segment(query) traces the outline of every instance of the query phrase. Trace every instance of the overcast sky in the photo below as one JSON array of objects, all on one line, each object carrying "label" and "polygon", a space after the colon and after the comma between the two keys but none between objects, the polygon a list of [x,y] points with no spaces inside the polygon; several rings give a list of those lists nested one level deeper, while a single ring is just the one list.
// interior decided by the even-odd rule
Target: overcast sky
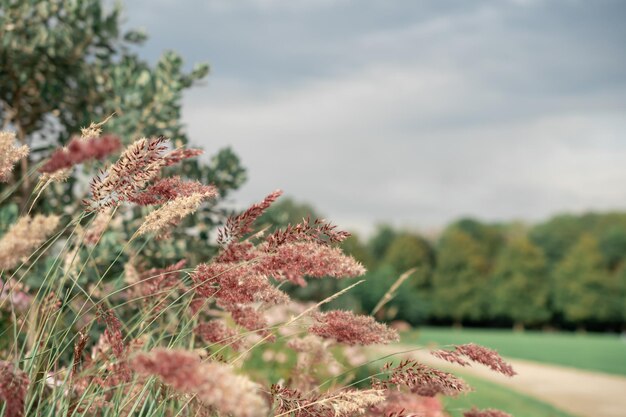
[{"label": "overcast sky", "polygon": [[243,205],[256,200],[277,188],[316,206],[325,216],[342,225],[368,231],[379,220],[428,230],[464,215],[491,221],[515,219],[535,221],[563,211],[626,209],[626,0],[505,1],[431,0],[126,0],[127,27],[144,27],[151,37],[140,53],[153,62],[165,48],[180,51],[187,63],[208,62],[212,71],[206,83],[185,95],[184,117],[191,140],[211,152],[230,144],[249,171],[249,181],[235,197]]}]

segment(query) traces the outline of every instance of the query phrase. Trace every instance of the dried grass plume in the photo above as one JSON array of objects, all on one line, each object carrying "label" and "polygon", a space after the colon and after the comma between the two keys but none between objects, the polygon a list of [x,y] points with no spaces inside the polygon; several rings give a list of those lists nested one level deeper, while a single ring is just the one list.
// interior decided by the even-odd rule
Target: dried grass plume
[{"label": "dried grass plume", "polygon": [[9,179],[14,165],[20,160],[28,155],[29,149],[27,145],[19,146],[15,146],[16,137],[14,132],[3,131],[5,132],[0,132],[0,182],[7,182]]},{"label": "dried grass plume", "polygon": [[142,235],[148,233],[154,233],[162,237],[166,236],[169,229],[177,224],[185,217],[195,212],[204,200],[216,195],[216,192],[212,193],[194,193],[190,195],[177,198],[166,203],[156,210],[150,213],[146,216],[144,221],[137,231],[137,235]]},{"label": "dried grass plume", "polygon": [[164,382],[180,393],[189,394],[195,394],[198,399],[208,406],[214,407],[219,413],[225,415],[229,414],[238,417],[265,417],[269,414],[266,402],[257,391],[259,386],[244,376],[235,374],[230,366],[215,362],[202,362],[195,353],[182,350],[155,349],[148,353],[143,353],[136,356],[131,363],[131,367],[138,373],[146,376],[151,375],[157,376]]},{"label": "dried grass plume", "polygon": [[10,269],[18,265],[22,259],[27,258],[35,249],[41,245],[56,228],[59,222],[59,217],[55,215],[35,215],[34,217],[26,216],[20,217],[17,222],[5,233],[0,240],[0,269]]},{"label": "dried grass plume", "polygon": [[5,417],[24,417],[25,398],[29,382],[27,375],[21,370],[16,368],[12,363],[5,361],[0,361],[0,398],[4,400],[5,404]]}]

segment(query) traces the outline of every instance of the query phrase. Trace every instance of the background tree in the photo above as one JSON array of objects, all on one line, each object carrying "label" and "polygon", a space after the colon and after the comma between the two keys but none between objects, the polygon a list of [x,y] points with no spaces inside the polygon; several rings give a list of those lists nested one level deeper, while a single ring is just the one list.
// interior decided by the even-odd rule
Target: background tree
[{"label": "background tree", "polygon": [[107,127],[129,142],[140,136],[162,135],[186,141],[180,120],[180,103],[183,91],[208,74],[208,64],[199,64],[190,72],[182,71],[183,61],[177,53],[167,50],[153,68],[131,51],[131,47],[139,45],[147,39],[145,34],[132,30],[122,34],[120,22],[120,6],[115,6],[107,13],[99,0],[35,0],[31,1],[1,0],[0,29],[0,110],[4,127],[13,126],[20,140],[31,143],[37,138],[51,147],[57,141],[62,144],[81,127],[116,112],[117,116]]},{"label": "background tree", "polygon": [[383,259],[389,247],[392,243],[397,233],[390,225],[383,224],[379,224],[376,229],[375,233],[369,241],[368,244],[372,253],[373,257],[376,259]]},{"label": "background tree", "polygon": [[599,239],[599,247],[607,263],[607,268],[611,271],[615,271],[623,265],[626,259],[626,225],[616,224],[614,226],[600,234]]},{"label": "background tree", "polygon": [[360,237],[358,233],[352,233],[352,235],[341,243],[341,246],[344,252],[349,254],[355,258],[358,261],[363,264],[368,271],[376,268],[378,261],[372,254],[369,247],[367,245]]},{"label": "background tree", "polygon": [[616,330],[626,331],[626,265],[622,264],[616,272],[619,287],[619,291],[617,297],[618,307],[617,309],[618,321],[620,328]]},{"label": "background tree", "polygon": [[512,237],[505,247],[500,253],[497,259],[491,284],[493,296],[489,304],[494,317],[512,321],[518,329],[526,325],[534,325],[545,322],[551,317],[548,302],[550,286],[546,259],[541,249],[532,243],[525,235]]},{"label": "background tree", "polygon": [[530,239],[541,248],[544,252],[550,265],[554,266],[563,258],[569,249],[578,239],[583,231],[580,219],[572,215],[558,215],[543,223],[537,225],[530,230]]},{"label": "background tree", "polygon": [[432,276],[434,272],[436,264],[436,257],[434,249],[430,243],[421,236],[413,233],[398,233],[387,250],[381,264],[392,267],[395,276],[399,276],[403,273],[413,268],[417,268],[408,281],[408,285],[415,290],[419,296],[421,302],[426,303],[430,298],[432,287]]},{"label": "background tree", "polygon": [[369,313],[384,296],[401,275],[412,268],[416,269],[399,288],[392,299],[378,312],[377,317],[382,320],[402,320],[415,325],[423,323],[428,319],[432,306],[431,287],[432,275],[435,264],[435,257],[434,250],[428,241],[416,234],[407,232],[399,232],[388,226],[380,226],[379,233],[370,240],[370,249],[371,257],[375,259],[373,253],[381,249],[375,245],[390,238],[385,244],[386,248],[384,257],[374,262],[374,267],[369,269],[365,277],[366,283],[356,288],[354,292],[358,297],[358,302],[362,311]]},{"label": "background tree", "polygon": [[569,250],[579,239],[585,233],[592,235],[601,241],[601,248],[607,259],[611,258],[613,263],[624,256],[622,250],[625,244],[623,235],[626,234],[626,213],[611,212],[607,213],[588,213],[581,215],[574,215],[568,214],[555,216],[548,220],[533,227],[529,232],[531,240],[541,248],[546,255],[549,264],[552,268],[566,255]]},{"label": "background tree", "polygon": [[619,321],[620,312],[618,307],[623,300],[621,297],[618,278],[615,274],[608,274],[605,267],[606,263],[601,253],[597,239],[588,234],[584,234],[574,245],[556,268],[554,275],[554,304],[558,312],[562,314],[565,320],[571,323],[576,323],[580,326],[595,322],[612,322]]},{"label": "background tree", "polygon": [[[119,6],[111,4],[108,11],[100,0],[0,0],[0,115],[3,129],[14,130],[21,142],[29,145],[32,151],[16,174],[16,181],[22,180],[23,192],[13,200],[24,208],[33,185],[26,174],[30,164],[46,157],[53,148],[66,143],[82,128],[116,113],[104,127],[105,132],[117,134],[126,145],[141,136],[167,136],[177,147],[188,143],[181,120],[182,92],[196,84],[208,74],[208,64],[198,64],[190,71],[185,71],[182,58],[174,51],[166,51],[153,66],[145,62],[134,51],[148,37],[139,31],[123,31],[120,22],[121,11]],[[186,160],[180,167],[169,169],[167,175],[177,175],[217,185],[222,198],[245,181],[245,171],[233,151],[227,148],[219,151],[209,159]],[[182,226],[170,242],[150,242],[144,251],[147,256],[158,256],[167,262],[188,252],[189,244],[194,245],[193,253],[203,258],[213,250],[208,243],[208,230],[224,216],[225,212],[216,206],[216,200],[185,221],[185,225],[201,225],[194,229],[193,238],[184,242],[181,235],[190,232]],[[38,211],[53,212],[60,208],[67,213],[81,201],[75,197],[85,188],[78,171],[65,183],[58,183],[47,188],[44,198],[38,200]],[[134,227],[132,221],[125,227]]]},{"label": "background tree", "polygon": [[[413,325],[417,325],[425,323],[431,313],[432,305],[429,292],[419,289],[415,284],[415,273],[399,286],[394,297],[375,315],[379,320],[386,321],[400,320],[405,321]],[[364,313],[370,313],[400,276],[390,264],[381,264],[378,268],[369,271],[363,278],[367,282],[354,288],[353,293],[354,300],[350,304]]]},{"label": "background tree", "polygon": [[434,294],[434,312],[438,317],[453,320],[458,326],[463,320],[476,321],[485,320],[488,316],[491,297],[489,283],[496,252],[499,248],[500,237],[496,228],[488,226],[473,220],[462,220],[449,227],[444,231],[437,247],[437,270],[434,276],[433,284]]}]

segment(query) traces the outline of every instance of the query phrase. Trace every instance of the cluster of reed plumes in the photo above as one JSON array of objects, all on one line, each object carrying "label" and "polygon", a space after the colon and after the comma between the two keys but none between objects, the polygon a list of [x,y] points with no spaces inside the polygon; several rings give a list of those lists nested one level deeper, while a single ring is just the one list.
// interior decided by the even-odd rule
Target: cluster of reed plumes
[{"label": "cluster of reed plumes", "polygon": [[[0,295],[0,394],[4,416],[219,416],[254,417],[445,416],[438,395],[458,395],[471,389],[459,377],[414,360],[376,365],[361,352],[360,347],[397,341],[397,332],[369,316],[346,311],[325,311],[323,307],[359,282],[316,304],[306,305],[293,301],[281,288],[287,282],[304,287],[308,279],[359,277],[365,268],[337,247],[349,234],[322,220],[305,220],[278,231],[257,231],[255,221],[282,194],[278,190],[240,214],[227,219],[213,238],[220,249],[214,258],[198,265],[187,265],[184,258],[171,265],[149,265],[141,250],[150,239],[167,239],[182,220],[218,194],[215,187],[179,177],[165,177],[165,168],[200,154],[200,150],[173,149],[165,138],[141,138],[127,147],[115,162],[92,179],[81,213],[33,214],[28,211],[51,183],[65,179],[75,166],[107,158],[122,146],[115,135],[102,135],[96,124],[39,164],[39,171],[23,175],[40,175],[36,191],[15,222],[0,237],[1,290]],[[472,344],[434,352],[437,357],[461,364],[482,363],[508,376],[514,372],[495,352]],[[0,179],[9,181],[13,165],[26,156],[28,149],[15,146],[13,134],[0,134]],[[150,210],[131,234],[121,228],[118,219],[132,217],[139,207]],[[103,264],[98,251],[106,239],[108,247],[120,248],[111,264]],[[466,416],[507,416],[498,410],[468,410]],[[0,197],[6,203],[13,186]],[[121,240],[118,247],[110,243],[111,238]]]}]

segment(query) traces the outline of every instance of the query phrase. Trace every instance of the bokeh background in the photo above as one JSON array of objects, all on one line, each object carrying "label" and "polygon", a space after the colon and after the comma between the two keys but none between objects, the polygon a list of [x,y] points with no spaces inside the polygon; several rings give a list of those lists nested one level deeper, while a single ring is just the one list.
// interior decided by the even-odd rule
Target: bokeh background
[{"label": "bokeh background", "polygon": [[[171,173],[217,185],[221,196],[184,221],[167,242],[146,241],[141,256],[163,267],[186,257],[193,266],[216,254],[214,230],[226,217],[280,187],[287,193],[258,222],[270,228],[284,227],[308,217],[327,218],[353,233],[342,248],[367,267],[366,282],[327,306],[369,313],[400,276],[403,280],[393,299],[375,316],[402,331],[402,349],[476,342],[496,349],[520,372],[515,379],[500,379],[479,371],[458,370],[476,389],[475,393],[444,403],[452,417],[472,406],[501,408],[518,417],[624,417],[626,379],[626,3],[621,0],[431,0],[409,1],[341,0],[84,0],[0,0],[0,121],[31,149],[31,157],[16,168],[15,181],[0,188],[8,204],[0,209],[0,230],[3,234],[25,208],[36,184],[16,180],[47,158],[56,146],[66,144],[78,129],[115,113],[103,128],[128,144],[140,136],[167,135],[177,147],[188,144],[207,150],[199,161],[187,160]],[[81,166],[66,183],[51,185],[33,205],[36,212],[77,212],[88,182]],[[307,301],[325,299],[355,282],[324,279],[302,288],[283,286],[292,296]],[[111,260],[119,247],[113,230],[104,236],[98,260]],[[120,228],[135,230],[146,210],[134,208]],[[35,270],[28,284],[35,288],[46,270]],[[85,272],[87,282],[96,280],[98,270]],[[118,264],[112,272],[124,275]]]}]

